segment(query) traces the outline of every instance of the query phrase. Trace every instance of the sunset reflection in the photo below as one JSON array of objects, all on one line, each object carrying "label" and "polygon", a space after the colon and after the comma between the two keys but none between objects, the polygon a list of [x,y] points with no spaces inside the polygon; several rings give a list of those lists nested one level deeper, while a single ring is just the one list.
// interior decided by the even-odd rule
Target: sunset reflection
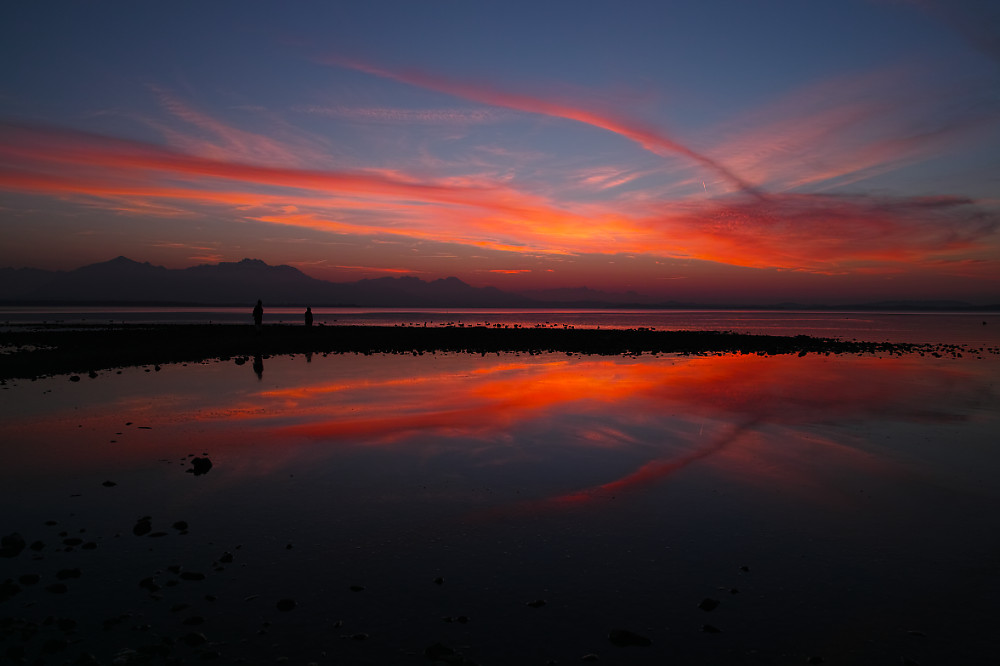
[{"label": "sunset reflection", "polygon": [[[188,382],[174,390],[168,372],[144,385],[144,392],[101,403],[98,389],[87,397],[99,403],[62,411],[54,407],[49,419],[10,420],[6,431],[23,442],[45,442],[53,457],[46,464],[84,469],[94,464],[95,449],[72,444],[82,433],[105,433],[108,439],[93,444],[113,451],[114,465],[143,465],[147,450],[136,441],[183,448],[184,454],[210,452],[231,475],[268,475],[298,459],[326,461],[357,447],[383,447],[405,458],[457,457],[473,468],[568,469],[533,507],[575,504],[661,484],[684,469],[708,465],[721,474],[735,473],[741,483],[797,484],[795,467],[807,468],[804,457],[830,457],[832,467],[886,465],[851,436],[851,426],[878,424],[929,425],[974,420],[995,399],[984,364],[929,361],[920,357],[784,356],[729,355],[680,357],[571,357],[553,354],[536,356],[344,356],[312,359],[269,358],[263,381],[246,381],[251,371],[228,364],[185,369],[205,375],[200,393]],[[581,458],[606,460],[604,466],[583,471]],[[141,433],[120,424],[126,420],[151,426]]]}]

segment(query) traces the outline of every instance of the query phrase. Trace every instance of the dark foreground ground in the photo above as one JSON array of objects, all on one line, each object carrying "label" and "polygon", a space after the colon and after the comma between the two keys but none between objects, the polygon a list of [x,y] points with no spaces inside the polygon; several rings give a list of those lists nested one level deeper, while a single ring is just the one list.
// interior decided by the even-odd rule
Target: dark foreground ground
[{"label": "dark foreground ground", "polygon": [[0,379],[27,378],[61,374],[87,373],[120,367],[198,361],[214,358],[302,353],[415,353],[452,352],[475,353],[521,352],[526,353],[558,352],[606,355],[657,353],[724,353],[793,354],[813,353],[958,355],[967,350],[953,345],[941,345],[851,341],[803,336],[788,337],[705,331],[661,331],[649,329],[610,330],[606,329],[466,327],[299,326],[271,325],[258,334],[251,326],[218,324],[200,325],[158,325],[78,326],[30,326],[0,332]]}]

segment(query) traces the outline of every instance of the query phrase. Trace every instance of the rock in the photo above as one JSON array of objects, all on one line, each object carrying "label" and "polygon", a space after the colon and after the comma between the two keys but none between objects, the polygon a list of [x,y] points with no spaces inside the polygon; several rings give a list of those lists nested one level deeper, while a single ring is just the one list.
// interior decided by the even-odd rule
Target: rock
[{"label": "rock", "polygon": [[18,578],[18,582],[23,585],[30,585],[37,584],[40,580],[40,576],[37,574],[23,574]]},{"label": "rock", "polygon": [[581,656],[581,661],[592,662],[599,661],[600,657],[594,653],[589,653]]},{"label": "rock", "polygon": [[358,592],[363,591],[366,589],[364,586],[354,584],[349,587],[350,590],[354,592]]},{"label": "rock", "polygon": [[619,647],[637,646],[638,647],[646,647],[651,645],[652,641],[646,637],[626,629],[615,629],[608,633],[608,639],[615,645]]},{"label": "rock", "polygon": [[25,540],[20,534],[15,532],[7,535],[0,538],[0,557],[14,557],[20,554],[27,545]]},{"label": "rock", "polygon": [[117,483],[109,480],[107,480],[102,483],[102,486],[107,487],[114,487],[118,484]]},{"label": "rock", "polygon": [[79,375],[71,375],[69,379],[72,382],[77,382],[81,381],[81,379]]},{"label": "rock", "polygon": [[715,599],[709,598],[705,598],[699,603],[698,607],[702,610],[708,612],[712,611],[719,605],[720,601]]},{"label": "rock", "polygon": [[205,574],[199,572],[189,571],[184,571],[179,574],[179,576],[182,580],[191,581],[200,581],[206,578]]},{"label": "rock", "polygon": [[56,577],[59,580],[64,580],[72,578],[81,578],[81,572],[79,568],[74,568],[72,569],[62,569],[57,572]]},{"label": "rock", "polygon": [[0,602],[5,601],[8,599],[21,592],[22,588],[11,580],[9,579],[0,583]]},{"label": "rock", "polygon": [[297,607],[297,603],[292,599],[286,599],[288,598],[279,600],[276,604],[276,608],[280,611],[287,612],[292,610]]},{"label": "rock", "polygon": [[455,650],[439,642],[425,648],[424,653],[425,657],[433,661],[440,660],[457,656]]},{"label": "rock", "polygon": [[188,529],[188,523],[185,521],[175,521],[172,526],[173,528],[179,531],[184,531]]},{"label": "rock", "polygon": [[433,582],[438,585],[443,585],[444,581],[443,577],[439,577],[441,576],[435,578]]},{"label": "rock", "polygon": [[194,474],[195,476],[207,474],[213,466],[211,460],[206,457],[195,457],[191,459],[192,467],[185,471]]},{"label": "rock", "polygon": [[63,583],[55,583],[48,585],[45,589],[49,592],[55,594],[62,594],[68,592],[68,587]]},{"label": "rock", "polygon": [[526,603],[527,606],[534,608],[540,608],[546,605],[546,601],[542,599],[538,599]]},{"label": "rock", "polygon": [[703,624],[702,627],[702,632],[715,634],[717,633],[721,633],[721,630],[714,626],[710,624]]},{"label": "rock", "polygon": [[151,517],[146,516],[139,519],[134,526],[132,531],[135,536],[142,536],[148,534],[151,530]]},{"label": "rock", "polygon": [[824,663],[824,659],[820,656],[809,656],[806,660],[806,664],[820,664]]},{"label": "rock", "polygon": [[193,647],[204,645],[208,642],[206,637],[204,634],[197,632],[191,632],[182,637],[181,641],[187,645]]},{"label": "rock", "polygon": [[234,558],[231,552],[226,551],[219,559],[219,562],[224,563],[232,563]]}]

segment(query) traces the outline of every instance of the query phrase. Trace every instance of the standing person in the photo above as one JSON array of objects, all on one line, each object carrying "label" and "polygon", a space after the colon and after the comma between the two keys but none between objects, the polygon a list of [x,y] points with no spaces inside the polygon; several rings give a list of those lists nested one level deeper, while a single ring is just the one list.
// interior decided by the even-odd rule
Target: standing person
[{"label": "standing person", "polygon": [[311,307],[307,307],[304,314],[304,322],[306,327],[311,327],[313,323],[313,315],[311,311]]},{"label": "standing person", "polygon": [[262,325],[263,311],[262,302],[259,298],[253,310],[253,316],[256,332],[259,333],[262,331]]}]

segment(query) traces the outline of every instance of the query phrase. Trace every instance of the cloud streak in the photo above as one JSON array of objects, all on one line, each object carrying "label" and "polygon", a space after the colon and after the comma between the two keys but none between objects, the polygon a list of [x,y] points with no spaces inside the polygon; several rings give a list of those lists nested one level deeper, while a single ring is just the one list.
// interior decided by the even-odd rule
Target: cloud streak
[{"label": "cloud streak", "polygon": [[660,156],[678,155],[685,158],[716,174],[741,191],[752,194],[758,194],[757,188],[717,160],[694,149],[659,130],[628,118],[586,109],[580,106],[523,94],[507,92],[481,84],[456,80],[411,69],[395,71],[344,58],[326,57],[322,62],[446,94],[479,103],[574,121],[611,132],[638,144],[644,149]]}]

